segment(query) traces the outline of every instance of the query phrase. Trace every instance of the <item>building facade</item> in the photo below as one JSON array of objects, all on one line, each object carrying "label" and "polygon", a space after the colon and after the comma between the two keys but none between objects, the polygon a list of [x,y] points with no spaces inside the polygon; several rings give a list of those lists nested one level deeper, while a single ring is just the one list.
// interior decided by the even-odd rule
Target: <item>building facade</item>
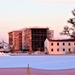
[{"label": "building facade", "polygon": [[9,44],[3,41],[1,42],[0,43],[0,52],[10,52],[10,49]]},{"label": "building facade", "polygon": [[32,51],[32,38],[31,34],[32,36],[31,29],[30,28],[26,28],[22,30],[22,50],[25,51]]},{"label": "building facade", "polygon": [[[13,48],[12,51],[13,52],[19,52],[17,51],[21,50],[24,52],[26,51],[29,52],[27,51],[31,52],[40,51],[44,51],[44,41],[45,41],[47,37],[51,39],[53,36],[53,32],[52,35],[49,29],[50,28],[37,28],[33,27],[35,28],[24,28],[20,30],[16,31],[9,32],[9,45]],[[50,37],[50,35],[51,35],[51,36]]]},{"label": "building facade", "polygon": [[63,54],[74,53],[75,51],[75,40],[74,39],[70,39],[58,40],[52,40],[46,39],[44,43],[45,45],[45,50],[48,51],[49,54]]},{"label": "building facade", "polygon": [[28,29],[24,29],[22,33],[22,46],[23,50],[27,50],[31,52],[36,51],[44,51],[44,42],[47,37],[47,32],[48,28],[26,28]]},{"label": "building facade", "polygon": [[13,52],[17,52],[22,49],[22,31],[13,31],[8,33],[9,35],[9,44],[11,48],[12,53]]}]

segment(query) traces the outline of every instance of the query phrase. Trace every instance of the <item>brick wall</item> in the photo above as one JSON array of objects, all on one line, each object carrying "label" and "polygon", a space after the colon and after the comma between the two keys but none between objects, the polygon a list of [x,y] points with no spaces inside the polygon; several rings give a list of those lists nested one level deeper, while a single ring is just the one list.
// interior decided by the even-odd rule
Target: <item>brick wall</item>
[{"label": "brick wall", "polygon": [[26,49],[24,50],[29,49],[27,50],[32,51],[32,44],[31,39],[32,41],[31,33],[31,29],[28,28],[28,29],[23,30],[22,35],[22,49]]}]

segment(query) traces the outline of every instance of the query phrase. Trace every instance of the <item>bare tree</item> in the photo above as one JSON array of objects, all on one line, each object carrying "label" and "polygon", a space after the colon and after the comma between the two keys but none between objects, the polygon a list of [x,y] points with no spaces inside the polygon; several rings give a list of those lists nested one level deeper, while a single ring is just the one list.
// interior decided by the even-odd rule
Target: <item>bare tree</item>
[{"label": "bare tree", "polygon": [[71,26],[72,27],[66,26],[64,26],[63,31],[59,34],[64,35],[66,35],[71,37],[71,38],[75,39],[75,9],[72,11],[72,13],[74,17],[74,18],[70,18],[68,21],[69,24],[70,22]]}]

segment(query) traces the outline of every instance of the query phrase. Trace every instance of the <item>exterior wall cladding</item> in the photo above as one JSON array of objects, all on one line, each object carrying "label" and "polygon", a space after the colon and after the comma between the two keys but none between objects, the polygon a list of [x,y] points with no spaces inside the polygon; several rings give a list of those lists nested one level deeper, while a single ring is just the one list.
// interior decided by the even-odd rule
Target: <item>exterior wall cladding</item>
[{"label": "exterior wall cladding", "polygon": [[9,32],[8,35],[9,33],[9,45],[12,46],[13,44],[13,32]]},{"label": "exterior wall cladding", "polygon": [[[50,29],[48,28],[27,28],[23,29],[19,31],[14,31],[9,33],[9,44],[14,46],[13,52],[19,51],[20,50],[32,52],[35,51],[44,51],[44,42],[46,38],[53,38],[53,30],[48,30]],[[49,32],[51,31],[51,33]]]},{"label": "exterior wall cladding", "polygon": [[32,46],[31,48],[32,45],[32,40],[31,42],[32,38],[31,34],[32,36],[31,29],[27,29],[29,28],[22,30],[22,50],[25,51],[29,51],[27,50],[32,51]]},{"label": "exterior wall cladding", "polygon": [[12,52],[19,52],[17,51],[22,50],[22,31],[11,31],[13,32],[9,32],[9,43],[10,47],[13,47]]}]

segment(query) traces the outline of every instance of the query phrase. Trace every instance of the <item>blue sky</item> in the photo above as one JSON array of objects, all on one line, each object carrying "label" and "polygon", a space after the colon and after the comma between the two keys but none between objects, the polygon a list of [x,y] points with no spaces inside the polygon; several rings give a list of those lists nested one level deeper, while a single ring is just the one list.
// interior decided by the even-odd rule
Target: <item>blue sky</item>
[{"label": "blue sky", "polygon": [[73,0],[65,0],[67,1],[63,0],[0,0],[0,36],[1,34],[0,38],[0,42],[3,39],[8,42],[8,32],[12,31],[13,30],[20,29],[26,27],[41,26],[48,27],[52,30],[54,30],[54,36],[55,38],[59,38],[59,39],[64,37],[64,36],[62,37],[58,34],[63,30],[63,26],[68,25],[67,22],[67,20],[71,17],[73,17],[71,13],[71,12],[75,7],[75,1]]}]

